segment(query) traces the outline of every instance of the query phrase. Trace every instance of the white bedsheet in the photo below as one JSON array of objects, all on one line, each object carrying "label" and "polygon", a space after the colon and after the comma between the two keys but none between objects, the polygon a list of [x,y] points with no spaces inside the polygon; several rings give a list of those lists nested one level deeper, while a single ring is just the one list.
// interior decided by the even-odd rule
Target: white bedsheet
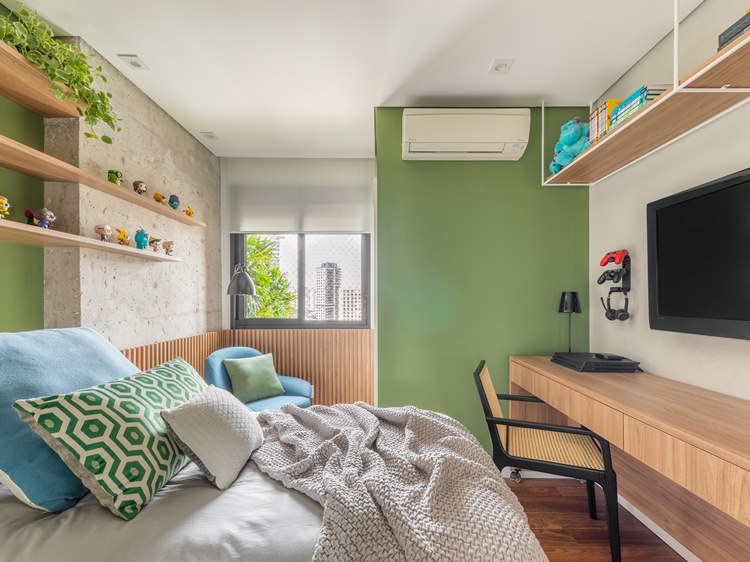
[{"label": "white bedsheet", "polygon": [[211,485],[192,462],[160,491],[134,520],[127,522],[111,515],[90,493],[72,509],[60,514],[47,514],[30,508],[14,498],[6,487],[0,485],[0,562],[153,562],[162,561],[201,562],[242,561],[282,562],[311,561],[323,519],[321,506],[301,493],[287,489],[281,484],[260,473],[253,462],[249,462],[231,487],[223,493]]}]

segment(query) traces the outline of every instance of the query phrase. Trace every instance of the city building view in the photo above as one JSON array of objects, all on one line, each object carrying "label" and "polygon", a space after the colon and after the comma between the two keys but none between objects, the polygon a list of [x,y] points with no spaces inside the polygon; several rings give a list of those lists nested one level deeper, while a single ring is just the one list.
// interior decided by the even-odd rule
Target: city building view
[{"label": "city building view", "polygon": [[341,268],[336,263],[330,262],[326,262],[316,268],[316,281],[314,298],[315,308],[315,319],[320,320],[336,320],[340,319]]},{"label": "city building view", "polygon": [[[247,236],[248,268],[256,284],[257,294],[248,300],[248,318],[296,318],[315,321],[361,321],[365,316],[364,312],[365,300],[362,293],[362,236],[347,234],[255,234]],[[303,318],[299,318],[298,306],[299,282],[303,283]]]}]

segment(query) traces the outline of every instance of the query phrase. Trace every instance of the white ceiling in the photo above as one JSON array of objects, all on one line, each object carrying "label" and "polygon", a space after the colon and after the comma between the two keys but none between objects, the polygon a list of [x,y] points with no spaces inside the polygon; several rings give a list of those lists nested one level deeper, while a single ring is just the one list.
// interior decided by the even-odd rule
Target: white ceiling
[{"label": "white ceiling", "polygon": [[[218,156],[341,158],[374,156],[373,108],[377,106],[537,106],[543,98],[550,105],[588,105],[672,29],[671,0],[570,0],[566,2],[486,0],[212,0],[132,0],[116,2],[96,0],[26,0],[25,4],[66,34],[81,36]],[[118,53],[137,53],[151,70],[135,71],[116,58]],[[494,58],[516,59],[509,74],[487,74]],[[683,18],[703,0],[681,0]],[[205,140],[199,131],[214,131],[220,140]]]}]

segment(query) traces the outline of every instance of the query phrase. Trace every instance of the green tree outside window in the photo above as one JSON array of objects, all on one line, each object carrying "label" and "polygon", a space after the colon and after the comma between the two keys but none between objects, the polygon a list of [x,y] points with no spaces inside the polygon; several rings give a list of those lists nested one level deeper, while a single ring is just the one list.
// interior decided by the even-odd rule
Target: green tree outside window
[{"label": "green tree outside window", "polygon": [[278,237],[257,235],[248,235],[246,245],[247,267],[256,287],[256,295],[246,298],[248,318],[297,318],[296,308],[297,294],[291,290],[290,282],[285,275],[275,263],[274,248]]}]

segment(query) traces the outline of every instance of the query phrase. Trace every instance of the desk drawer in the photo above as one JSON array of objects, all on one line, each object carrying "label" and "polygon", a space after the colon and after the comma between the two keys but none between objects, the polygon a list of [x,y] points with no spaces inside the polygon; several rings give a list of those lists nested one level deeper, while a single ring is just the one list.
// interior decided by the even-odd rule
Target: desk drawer
[{"label": "desk drawer", "polygon": [[543,400],[552,407],[566,415],[572,420],[590,429],[609,441],[616,446],[622,448],[623,444],[623,414],[616,410],[554,381],[547,377],[514,362],[510,362],[510,381]]},{"label": "desk drawer", "polygon": [[750,526],[750,503],[747,499],[750,495],[750,472],[660,430],[628,416],[625,416],[624,451],[674,481],[709,503],[746,525]]}]

